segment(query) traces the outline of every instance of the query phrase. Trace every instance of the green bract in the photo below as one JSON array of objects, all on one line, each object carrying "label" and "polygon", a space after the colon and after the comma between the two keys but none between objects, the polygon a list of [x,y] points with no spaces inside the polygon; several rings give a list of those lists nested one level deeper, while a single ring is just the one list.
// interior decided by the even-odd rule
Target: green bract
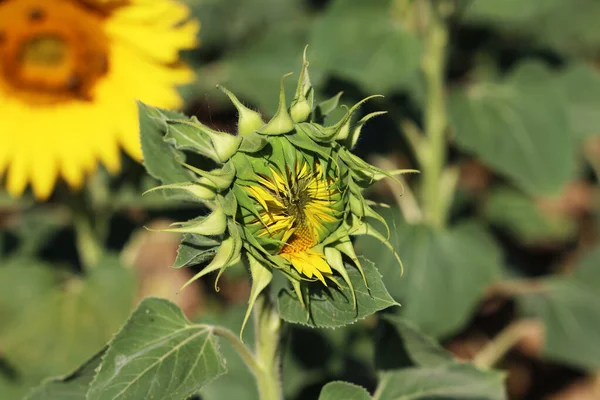
[{"label": "green bract", "polygon": [[[349,258],[367,281],[350,239],[354,235],[371,235],[394,251],[387,241],[389,231],[384,220],[363,197],[362,190],[377,181],[393,174],[413,171],[402,170],[391,173],[376,168],[351,153],[350,149],[356,144],[363,126],[368,120],[382,112],[368,114],[354,124],[350,121],[354,113],[367,98],[345,111],[344,116],[333,125],[324,125],[325,119],[338,105],[340,95],[316,105],[308,71],[308,62],[304,60],[294,99],[290,106],[286,105],[283,81],[287,75],[282,78],[278,111],[266,124],[258,113],[246,107],[228,89],[220,88],[231,100],[239,112],[238,131],[236,135],[216,131],[202,124],[196,119],[166,119],[167,129],[165,140],[179,150],[191,151],[202,155],[219,164],[220,168],[208,171],[184,164],[196,177],[190,181],[161,186],[155,189],[183,191],[190,197],[212,209],[211,214],[180,223],[167,231],[185,233],[175,267],[210,262],[190,282],[214,271],[221,273],[228,267],[242,260],[248,265],[253,281],[247,317],[258,295],[270,283],[274,268],[286,276],[303,306],[305,301],[301,287],[303,281],[320,281],[325,285],[331,282],[340,287],[339,278],[344,279],[356,306],[356,297],[343,258]],[[387,232],[383,234],[371,225],[376,220]]]}]

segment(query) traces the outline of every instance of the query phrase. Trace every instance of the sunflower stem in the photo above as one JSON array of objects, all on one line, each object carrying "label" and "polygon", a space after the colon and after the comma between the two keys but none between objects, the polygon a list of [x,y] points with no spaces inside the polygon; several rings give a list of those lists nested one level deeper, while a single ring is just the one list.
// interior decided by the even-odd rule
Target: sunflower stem
[{"label": "sunflower stem", "polygon": [[78,211],[74,211],[73,216],[73,220],[76,236],[76,243],[81,263],[86,270],[88,270],[96,266],[102,254],[102,247],[101,247],[97,236],[93,227],[92,218],[86,213]]},{"label": "sunflower stem", "polygon": [[446,139],[445,135],[447,126],[444,71],[448,38],[448,31],[442,15],[436,3],[425,0],[427,7],[423,7],[427,22],[425,32],[425,50],[422,62],[422,69],[426,83],[427,97],[424,120],[425,146],[422,159],[422,170],[423,174],[422,189],[422,200],[426,220],[432,227],[444,227],[448,205],[441,199],[448,198],[450,202],[452,196],[442,196],[442,180],[446,159]]},{"label": "sunflower stem", "polygon": [[254,306],[254,318],[256,347],[255,351],[258,368],[258,372],[256,376],[260,400],[283,400],[283,395],[281,385],[280,344],[281,344],[280,332],[281,328],[281,321],[277,312],[268,298],[266,293],[263,292],[257,299]]},{"label": "sunflower stem", "polygon": [[98,221],[101,219],[97,217],[96,212],[90,203],[87,190],[76,194],[62,192],[62,198],[65,205],[67,205],[71,212],[73,225],[75,232],[76,245],[80,262],[84,270],[90,270],[96,266],[102,255],[103,249]]}]

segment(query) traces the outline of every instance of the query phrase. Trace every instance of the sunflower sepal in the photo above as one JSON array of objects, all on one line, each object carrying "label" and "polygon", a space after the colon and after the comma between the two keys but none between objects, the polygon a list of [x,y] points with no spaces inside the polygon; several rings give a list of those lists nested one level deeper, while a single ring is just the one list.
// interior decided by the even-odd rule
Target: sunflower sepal
[{"label": "sunflower sepal", "polygon": [[332,269],[340,274],[350,289],[351,295],[352,295],[353,307],[356,308],[356,296],[353,285],[351,281],[347,270],[344,264],[341,252],[333,247],[326,247],[325,250],[325,254],[327,261],[330,265]]},{"label": "sunflower sepal", "polygon": [[347,148],[352,149],[356,146],[361,132],[363,127],[366,123],[368,121],[372,118],[378,116],[387,114],[387,111],[379,111],[373,112],[368,114],[355,123],[351,131],[349,129],[349,135],[346,137],[338,137],[337,140],[343,140]]},{"label": "sunflower sepal", "polygon": [[[234,237],[229,237],[221,242],[221,244],[218,248],[211,262],[199,272],[186,282],[179,290],[180,291],[184,290],[189,285],[209,273],[227,268],[230,264],[230,262],[236,255],[236,245]],[[239,248],[237,250],[239,253]]]},{"label": "sunflower sepal", "polygon": [[315,108],[313,112],[313,121],[317,123],[324,123],[324,121],[333,111],[337,109],[342,95],[344,94],[342,90],[335,95],[330,98],[323,101],[318,104]]},{"label": "sunflower sepal", "polygon": [[250,272],[252,283],[248,303],[248,305],[240,331],[240,338],[242,341],[242,334],[258,296],[262,293],[272,280],[273,274],[269,268],[261,263],[255,258],[249,254],[247,256],[248,264],[248,268]]},{"label": "sunflower sepal", "polygon": [[221,245],[222,238],[218,237],[210,237],[194,234],[185,233],[177,250],[177,256],[170,268],[177,269],[188,267],[209,261],[214,257],[216,250]]},{"label": "sunflower sepal", "polygon": [[221,85],[217,85],[217,88],[227,95],[238,111],[238,135],[242,137],[246,136],[256,131],[265,125],[264,121],[259,113],[243,105],[233,93]]},{"label": "sunflower sepal", "polygon": [[306,58],[306,48],[303,57],[303,63],[298,82],[294,98],[292,101],[290,108],[290,114],[294,123],[303,122],[308,120],[313,110],[314,96],[314,90],[311,84],[308,69],[309,63]]},{"label": "sunflower sepal", "polygon": [[242,138],[231,134],[214,130],[199,122],[195,116],[187,120],[179,119],[170,119],[166,120],[167,130],[163,140],[179,150],[184,150],[191,151],[211,159],[220,164],[227,162],[232,155],[236,153],[240,145]]},{"label": "sunflower sepal", "polygon": [[163,185],[152,188],[143,193],[143,195],[156,191],[182,191],[187,193],[192,201],[207,201],[214,200],[217,195],[217,190],[207,178],[202,178],[196,182],[189,182]]},{"label": "sunflower sepal", "polygon": [[227,216],[221,207],[217,206],[214,211],[205,217],[200,217],[184,222],[178,222],[171,224],[180,226],[158,230],[159,231],[178,233],[188,233],[197,234],[205,236],[214,236],[223,234],[227,228]]},{"label": "sunflower sepal", "polygon": [[201,177],[198,181],[202,178],[204,178],[210,182],[217,189],[221,191],[229,188],[233,182],[236,176],[236,171],[233,163],[227,163],[224,167],[219,169],[215,169],[209,172],[195,167],[186,163],[181,163],[184,167],[193,172]]},{"label": "sunflower sepal", "polygon": [[263,135],[282,135],[292,131],[294,127],[294,122],[288,111],[286,104],[284,81],[286,77],[290,76],[292,73],[288,73],[281,78],[278,110],[271,120],[261,128],[255,131]]},{"label": "sunflower sepal", "polygon": [[314,141],[320,143],[329,143],[337,136],[338,132],[338,127],[325,127],[321,125],[314,123],[309,123],[305,122],[303,123],[296,124],[297,131],[304,133],[308,137]]},{"label": "sunflower sepal", "polygon": [[251,135],[243,136],[238,151],[245,153],[255,153],[263,149],[268,143],[267,139],[259,135]]}]

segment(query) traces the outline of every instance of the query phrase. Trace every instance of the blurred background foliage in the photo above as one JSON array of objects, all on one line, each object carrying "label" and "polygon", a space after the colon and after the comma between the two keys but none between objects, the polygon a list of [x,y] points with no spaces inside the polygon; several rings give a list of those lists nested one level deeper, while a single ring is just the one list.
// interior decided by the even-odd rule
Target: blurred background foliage
[{"label": "blurred background foliage", "polygon": [[[599,243],[600,204],[597,181],[600,175],[600,3],[595,0],[450,0],[448,56],[445,67],[448,132],[447,155],[450,172],[456,175],[447,229],[438,229],[416,222],[410,191],[401,197],[395,182],[381,183],[370,194],[371,198],[393,206],[383,213],[392,230],[392,242],[406,265],[401,277],[391,255],[372,239],[358,240],[358,254],[378,268],[391,295],[403,306],[396,311],[419,330],[434,337],[458,359],[479,361],[500,354],[498,367],[506,371],[505,387],[511,399],[600,399],[600,252]],[[238,330],[250,286],[242,268],[229,270],[220,282],[221,290],[215,294],[211,276],[177,295],[178,289],[189,277],[188,271],[168,269],[176,255],[179,236],[144,231],[140,226],[157,227],[195,215],[196,209],[166,202],[160,194],[140,195],[155,184],[134,161],[127,161],[124,173],[114,178],[101,171],[73,201],[83,201],[94,213],[93,225],[108,249],[100,267],[84,279],[75,243],[85,247],[71,227],[74,218],[56,198],[45,205],[0,196],[0,399],[17,399],[44,378],[68,373],[96,352],[117,331],[139,299],[150,294],[170,298],[193,320],[217,322]],[[355,152],[384,168],[419,167],[410,142],[420,128],[429,99],[421,68],[425,49],[418,0],[186,0],[201,24],[200,47],[183,55],[198,75],[195,83],[180,89],[186,101],[185,112],[216,128],[230,131],[236,122],[235,111],[214,85],[223,84],[245,102],[268,116],[275,112],[280,75],[298,70],[303,50],[307,43],[312,79],[321,100],[343,91],[349,105],[375,92],[386,96],[363,105],[360,112],[389,111],[366,125]],[[386,328],[373,317],[336,331],[291,326],[284,364],[285,391],[289,399],[316,399],[324,383],[341,378],[371,390],[375,387],[377,350],[372,335],[386,335]],[[201,399],[257,398],[252,377],[232,351],[223,343],[229,374],[204,388]],[[422,176],[411,176],[407,187],[418,188]],[[293,93],[294,79],[288,79],[288,95]]]}]

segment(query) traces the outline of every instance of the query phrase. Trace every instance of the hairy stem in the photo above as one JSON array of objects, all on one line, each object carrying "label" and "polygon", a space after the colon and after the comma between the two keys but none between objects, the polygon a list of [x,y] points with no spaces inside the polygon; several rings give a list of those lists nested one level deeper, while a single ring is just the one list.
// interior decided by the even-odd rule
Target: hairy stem
[{"label": "hairy stem", "polygon": [[426,86],[427,101],[424,112],[424,119],[425,147],[422,154],[423,185],[422,190],[422,200],[426,221],[432,226],[441,227],[445,224],[447,209],[448,207],[442,199],[452,196],[445,196],[441,191],[442,187],[441,182],[446,159],[446,139],[445,135],[447,123],[445,98],[444,73],[448,33],[443,17],[439,13],[434,2],[428,2],[427,13],[427,26],[425,34],[425,51],[423,56],[422,65]]},{"label": "hairy stem", "polygon": [[215,335],[219,336],[225,339],[232,345],[253,375],[258,376],[261,372],[260,366],[251,350],[239,339],[237,335],[230,331],[230,330],[220,326],[210,326]]},{"label": "hairy stem", "polygon": [[281,322],[279,315],[267,297],[265,293],[259,295],[255,303],[254,310],[254,318],[256,342],[255,354],[259,372],[256,376],[260,399],[263,400],[282,400],[283,396],[281,384],[280,346],[281,340],[280,336]]}]

